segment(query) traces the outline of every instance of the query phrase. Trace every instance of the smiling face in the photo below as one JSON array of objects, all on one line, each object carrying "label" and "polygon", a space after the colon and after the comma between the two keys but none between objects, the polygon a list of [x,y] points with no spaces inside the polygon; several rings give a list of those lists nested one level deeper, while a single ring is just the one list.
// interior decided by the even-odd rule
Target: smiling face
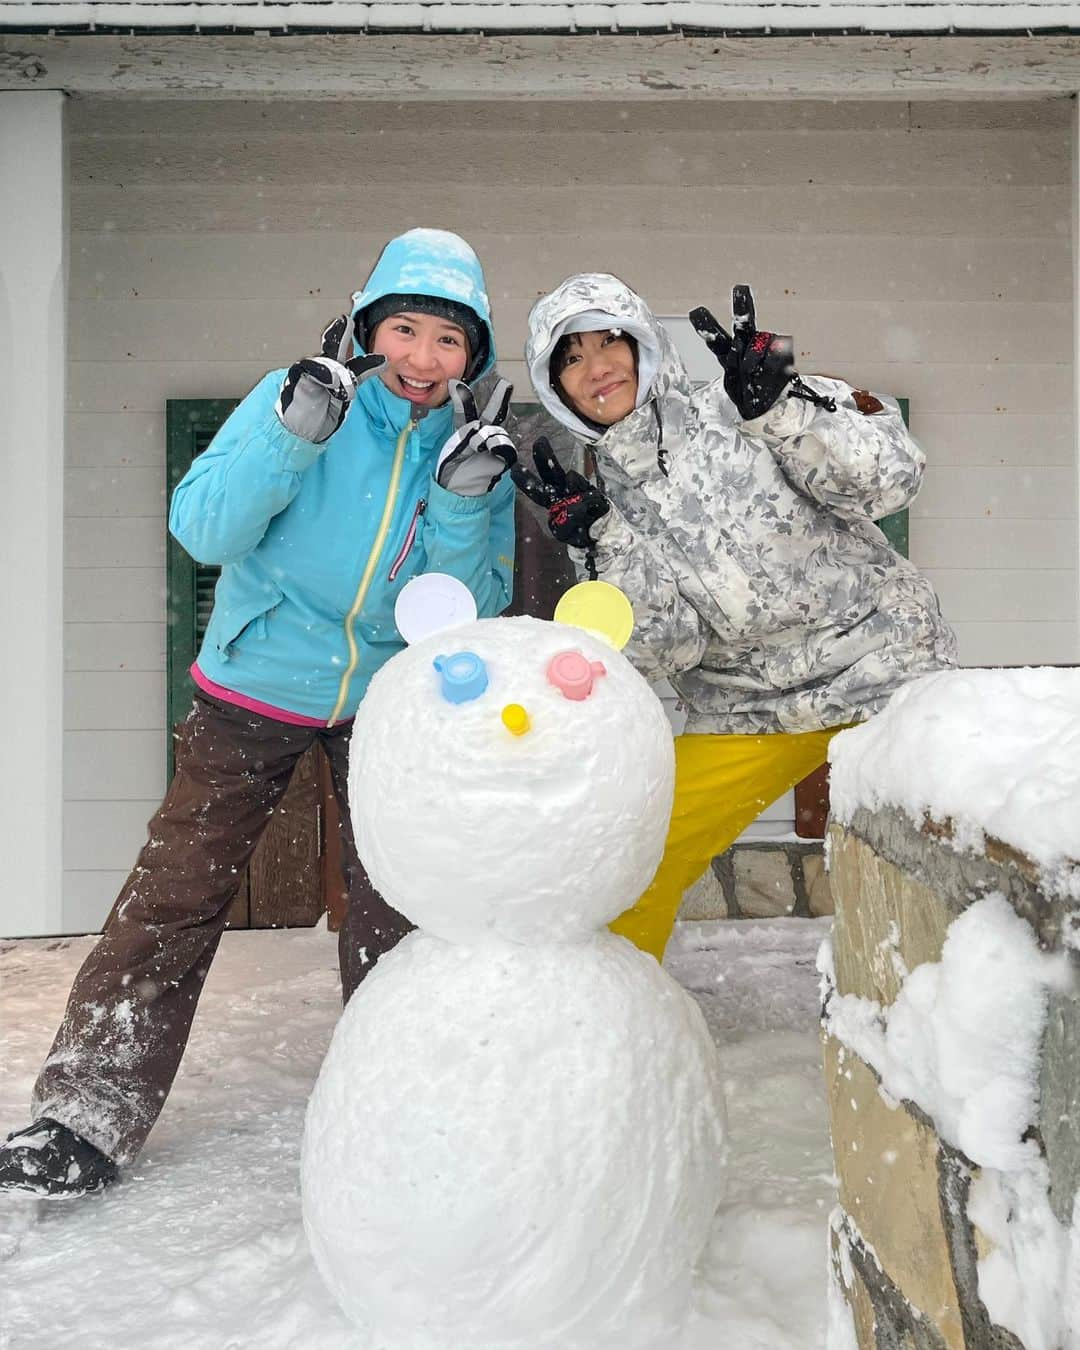
[{"label": "smiling face", "polygon": [[638,387],[636,346],[630,338],[613,330],[567,334],[556,345],[551,361],[552,383],[580,416],[604,426],[612,425],[628,415],[635,407]]},{"label": "smiling face", "polygon": [[371,353],[386,356],[387,364],[380,372],[380,377],[391,392],[418,407],[433,408],[443,405],[449,398],[449,380],[463,378],[469,356],[467,341],[463,329],[438,316],[412,312],[400,312],[380,321],[371,341]]},{"label": "smiling face", "polygon": [[621,653],[579,628],[522,617],[479,621],[426,639],[395,656],[374,678],[358,711],[353,740],[359,751],[350,771],[350,798],[359,852],[373,882],[389,903],[427,931],[453,941],[472,942],[495,936],[518,942],[582,940],[632,904],[646,887],[660,858],[670,812],[674,765],[672,734],[662,704]]}]

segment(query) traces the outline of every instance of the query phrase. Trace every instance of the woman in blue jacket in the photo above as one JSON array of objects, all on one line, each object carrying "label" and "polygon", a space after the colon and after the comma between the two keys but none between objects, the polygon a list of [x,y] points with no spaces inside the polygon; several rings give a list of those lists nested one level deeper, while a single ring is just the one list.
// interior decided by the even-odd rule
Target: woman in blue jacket
[{"label": "woman in blue jacket", "polygon": [[356,857],[346,798],[350,720],[374,672],[405,644],[394,623],[394,600],[407,580],[425,571],[449,572],[470,587],[481,616],[498,615],[512,599],[514,488],[505,473],[516,453],[502,426],[512,390],[501,381],[480,415],[468,384],[494,367],[495,348],[483,275],[474,251],[453,233],[418,228],[390,241],[348,316],[327,327],[320,354],[268,374],[240,404],[173,493],[170,531],[199,562],[221,565],[214,607],[195,666],[196,701],[179,735],[174,778],[100,940],[77,976],[60,1029],[33,1091],[34,1123],[0,1147],[0,1188],[70,1196],[100,1188],[137,1154],[156,1119],[179,1065],[198,999],[244,869],[302,754],[319,740],[327,754],[340,810],[350,898],[339,947],[344,997],[409,927],[371,888]]}]

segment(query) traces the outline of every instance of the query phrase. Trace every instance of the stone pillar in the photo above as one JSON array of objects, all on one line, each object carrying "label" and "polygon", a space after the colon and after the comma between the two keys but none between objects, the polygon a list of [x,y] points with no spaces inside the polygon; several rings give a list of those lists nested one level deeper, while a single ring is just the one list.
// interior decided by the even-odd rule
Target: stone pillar
[{"label": "stone pillar", "polygon": [[[1050,893],[1037,868],[1018,852],[989,839],[984,854],[960,853],[950,846],[948,827],[916,827],[897,811],[860,809],[846,826],[831,826],[828,855],[836,910],[831,971],[826,972],[824,1055],[840,1206],[832,1221],[832,1286],[842,1294],[860,1350],[1023,1350],[1025,1343],[1011,1330],[994,1323],[980,1295],[978,1265],[996,1246],[969,1217],[968,1201],[981,1169],[945,1139],[919,1104],[890,1096],[874,1069],[835,1033],[844,1006],[887,1017],[909,973],[927,962],[939,962],[950,925],[977,899],[999,893],[1029,926],[1043,951],[1064,953],[1061,987],[1051,989],[1041,1049],[1038,1115],[1025,1137],[1033,1143],[1047,1226],[1059,1225],[1064,1253],[1075,1210],[1080,1213],[1080,1001],[1077,989],[1079,900],[1069,897],[1070,880],[1060,894]],[[1080,1259],[1075,1229],[1073,1255],[1062,1258],[1059,1295],[1064,1300],[1069,1261]],[[829,1350],[849,1350],[850,1331],[834,1329]]]},{"label": "stone pillar", "polygon": [[63,537],[64,421],[66,402],[67,179],[64,142],[65,96],[59,92],[0,92],[0,173],[6,210],[0,213],[0,398],[3,451],[0,455],[0,627],[5,654],[0,666],[0,706],[4,711],[4,768],[0,778],[0,855],[4,860],[4,883],[0,891],[0,935],[16,936],[62,931]]}]

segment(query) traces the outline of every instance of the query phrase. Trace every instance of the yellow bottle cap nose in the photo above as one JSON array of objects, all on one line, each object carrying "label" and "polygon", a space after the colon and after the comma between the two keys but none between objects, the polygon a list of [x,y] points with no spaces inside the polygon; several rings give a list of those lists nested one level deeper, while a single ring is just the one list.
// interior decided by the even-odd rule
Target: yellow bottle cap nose
[{"label": "yellow bottle cap nose", "polygon": [[504,707],[501,713],[501,719],[506,728],[515,736],[522,736],[530,730],[531,722],[526,710],[521,704],[509,704]]}]

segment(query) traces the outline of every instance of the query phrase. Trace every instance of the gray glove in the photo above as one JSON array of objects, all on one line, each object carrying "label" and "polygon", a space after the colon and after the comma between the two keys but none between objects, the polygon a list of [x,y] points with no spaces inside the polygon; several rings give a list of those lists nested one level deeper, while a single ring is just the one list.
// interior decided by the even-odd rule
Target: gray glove
[{"label": "gray glove", "polygon": [[301,360],[289,367],[274,410],[282,424],[297,436],[317,444],[324,442],[340,427],[359,386],[385,365],[386,357],[368,355],[347,359],[352,343],[351,323],[347,316],[339,316],[322,332],[321,355]]},{"label": "gray glove", "polygon": [[517,457],[515,446],[503,427],[514,388],[505,381],[499,380],[482,413],[478,412],[473,392],[463,381],[453,380],[449,385],[454,408],[455,430],[441,450],[436,469],[436,481],[443,487],[461,496],[480,496],[492,490]]}]

